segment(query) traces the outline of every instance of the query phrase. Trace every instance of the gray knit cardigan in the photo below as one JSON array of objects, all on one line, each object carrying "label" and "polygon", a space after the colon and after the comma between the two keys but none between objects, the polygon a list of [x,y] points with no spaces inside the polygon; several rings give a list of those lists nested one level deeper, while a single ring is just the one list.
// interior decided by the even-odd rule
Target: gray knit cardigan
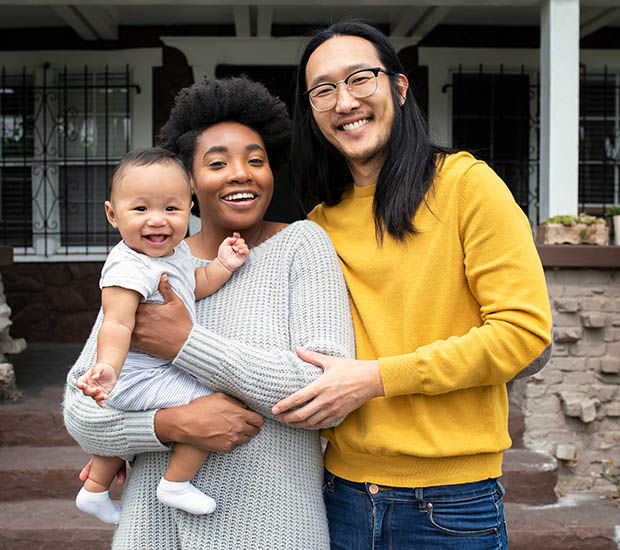
[{"label": "gray knit cardigan", "polygon": [[[346,286],[335,251],[323,229],[309,221],[293,223],[251,251],[249,259],[218,292],[196,303],[196,325],[173,363],[206,382],[213,389],[235,396],[266,418],[260,433],[248,444],[228,453],[212,453],[192,482],[217,500],[218,509],[213,515],[195,516],[160,504],[156,498],[156,486],[169,461],[169,448],[160,443],[154,434],[154,411],[124,412],[110,408],[102,409],[75,388],[75,379],[95,362],[98,320],[78,360],[68,375],[64,403],[65,426],[86,452],[102,455],[125,455],[138,454],[122,501],[122,518],[114,538],[114,550],[171,550],[176,549],[319,550],[329,548],[329,537],[322,495],[322,457],[318,432],[292,428],[275,420],[270,411],[274,403],[321,376],[321,369],[300,360],[293,351],[295,345],[335,355],[355,357],[353,329]],[[195,259],[197,267],[208,262]]]}]

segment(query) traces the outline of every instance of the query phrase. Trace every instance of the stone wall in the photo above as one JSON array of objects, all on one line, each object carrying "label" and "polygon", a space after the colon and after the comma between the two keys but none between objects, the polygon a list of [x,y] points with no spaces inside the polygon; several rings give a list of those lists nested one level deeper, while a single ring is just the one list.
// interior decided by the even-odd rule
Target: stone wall
[{"label": "stone wall", "polygon": [[614,270],[566,269],[545,269],[552,308],[554,327],[554,348],[551,361],[541,373],[524,382],[518,388],[523,395],[521,402],[526,421],[525,443],[530,449],[547,451],[557,457],[560,463],[558,490],[560,494],[577,491],[592,490],[607,492],[614,489],[611,484],[600,477],[601,461],[612,459],[616,470],[620,462],[620,273]]},{"label": "stone wall", "polygon": [[13,338],[9,332],[12,322],[10,318],[11,314],[11,309],[6,303],[3,280],[0,274],[0,402],[20,399],[21,395],[15,383],[15,376],[13,367],[9,360],[8,356],[18,354],[26,348],[26,341],[22,338]]},{"label": "stone wall", "polygon": [[100,293],[98,285],[102,262],[76,263],[19,263],[3,268],[3,277],[7,302],[12,310],[12,321],[11,334],[15,337],[24,337],[29,342],[84,342],[88,336],[100,306]]}]

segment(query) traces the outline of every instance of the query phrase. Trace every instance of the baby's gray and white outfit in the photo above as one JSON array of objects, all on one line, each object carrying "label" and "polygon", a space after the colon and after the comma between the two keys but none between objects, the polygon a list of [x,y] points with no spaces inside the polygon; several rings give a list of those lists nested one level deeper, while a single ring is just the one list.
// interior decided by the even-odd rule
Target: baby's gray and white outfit
[{"label": "baby's gray and white outfit", "polygon": [[[168,360],[157,358],[142,352],[129,350],[116,385],[110,394],[107,404],[121,410],[134,411],[173,407],[189,403],[198,397],[213,393],[202,381],[176,367]],[[185,242],[181,242],[174,250],[172,255],[165,257],[152,257],[135,251],[121,241],[111,250],[103,267],[99,284],[100,288],[116,286],[136,291],[142,296],[141,302],[164,303],[163,297],[157,288],[162,274],[167,274],[170,285],[183,302],[193,322],[195,322],[195,299],[194,295],[195,283],[194,265],[189,247]]]}]

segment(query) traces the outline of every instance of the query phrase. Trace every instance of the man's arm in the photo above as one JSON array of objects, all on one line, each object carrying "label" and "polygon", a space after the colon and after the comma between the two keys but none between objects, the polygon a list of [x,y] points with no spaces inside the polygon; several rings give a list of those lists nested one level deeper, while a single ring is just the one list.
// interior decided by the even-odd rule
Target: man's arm
[{"label": "man's arm", "polygon": [[[470,290],[480,305],[482,324],[471,329],[467,334],[437,341],[419,348],[412,353],[391,357],[384,357],[372,362],[348,360],[315,355],[315,360],[325,366],[325,375],[311,385],[277,404],[273,409],[281,420],[295,426],[306,427],[320,409],[331,411],[324,421],[345,416],[373,397],[415,394],[437,395],[470,387],[502,384],[512,379],[522,370],[542,358],[548,357],[548,350],[551,344],[551,317],[544,275],[527,220],[503,183],[487,166],[479,163],[467,173],[462,192],[459,226],[465,257],[465,275]],[[350,379],[350,372],[355,369],[367,374],[361,375],[368,385],[364,393],[362,383]],[[306,403],[302,408],[289,410]],[[379,375],[383,392],[379,388]]]}]

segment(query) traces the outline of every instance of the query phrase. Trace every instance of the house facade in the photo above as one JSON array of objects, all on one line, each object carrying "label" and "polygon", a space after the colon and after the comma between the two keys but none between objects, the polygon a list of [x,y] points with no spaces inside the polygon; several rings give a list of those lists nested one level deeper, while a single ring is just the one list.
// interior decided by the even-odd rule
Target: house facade
[{"label": "house facade", "polygon": [[[98,276],[106,254],[119,237],[106,223],[103,207],[112,168],[128,149],[152,145],[179,89],[201,79],[242,74],[264,82],[273,93],[290,103],[296,64],[311,29],[348,16],[374,21],[393,40],[416,95],[427,112],[430,132],[439,144],[470,150],[489,163],[504,179],[533,226],[550,216],[583,212],[602,215],[609,206],[620,203],[620,9],[616,0],[384,0],[281,0],[276,5],[266,0],[175,0],[74,0],[70,5],[58,0],[0,0],[0,245],[12,247],[15,263],[1,272],[12,313],[11,335],[33,341],[81,341],[87,336],[99,306]],[[611,458],[620,464],[620,280],[616,269],[557,271],[550,264],[547,270],[556,327],[556,352],[550,366],[536,379],[523,382],[516,389],[528,419],[526,441],[531,447],[551,452],[564,463],[560,483],[568,490],[602,488],[596,460]],[[276,174],[276,195],[268,216],[289,222],[303,216],[292,195],[288,173]]]},{"label": "house facade", "polygon": [[[0,2],[0,171],[0,244],[13,247],[16,263],[101,261],[118,236],[107,226],[101,204],[105,197],[111,168],[128,149],[152,144],[178,89],[202,78],[243,73],[265,82],[271,90],[290,103],[295,66],[310,29],[343,17],[361,17],[375,22],[389,35],[428,114],[431,133],[442,144],[472,150],[501,174],[534,226],[548,216],[581,212],[600,213],[620,200],[620,10],[614,0],[476,1],[327,1],[291,0],[277,4],[185,0],[175,3],[150,0],[123,0],[114,4],[82,0],[69,5],[53,0],[34,4],[4,0]],[[302,215],[283,190],[276,200],[274,217],[293,219]]]}]

